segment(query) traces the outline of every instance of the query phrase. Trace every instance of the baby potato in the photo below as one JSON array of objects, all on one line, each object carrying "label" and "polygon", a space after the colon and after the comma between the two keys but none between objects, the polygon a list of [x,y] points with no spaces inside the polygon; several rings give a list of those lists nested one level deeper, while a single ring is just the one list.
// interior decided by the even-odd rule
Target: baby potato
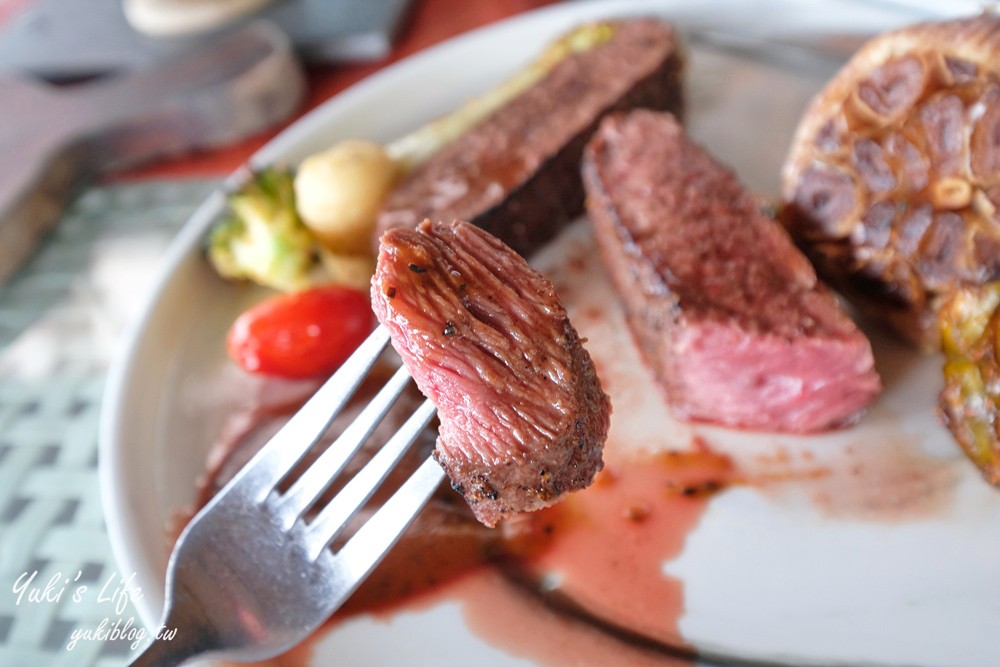
[{"label": "baby potato", "polygon": [[339,143],[327,150],[306,158],[299,167],[294,183],[297,210],[303,221],[328,249],[338,254],[355,255],[370,252],[372,235],[378,210],[384,197],[394,184],[399,174],[398,166],[381,145],[370,141],[351,139]]}]

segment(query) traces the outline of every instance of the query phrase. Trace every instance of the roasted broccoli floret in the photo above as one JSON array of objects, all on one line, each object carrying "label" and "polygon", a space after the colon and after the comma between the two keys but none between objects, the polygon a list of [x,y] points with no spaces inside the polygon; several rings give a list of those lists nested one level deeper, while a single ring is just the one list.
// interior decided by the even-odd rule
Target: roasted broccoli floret
[{"label": "roasted broccoli floret", "polygon": [[293,291],[309,286],[309,273],[317,263],[316,240],[302,222],[296,210],[292,171],[275,167],[268,167],[258,172],[244,188],[228,197],[229,214],[212,229],[208,243],[208,257],[221,276],[231,279],[245,279],[283,291]]}]

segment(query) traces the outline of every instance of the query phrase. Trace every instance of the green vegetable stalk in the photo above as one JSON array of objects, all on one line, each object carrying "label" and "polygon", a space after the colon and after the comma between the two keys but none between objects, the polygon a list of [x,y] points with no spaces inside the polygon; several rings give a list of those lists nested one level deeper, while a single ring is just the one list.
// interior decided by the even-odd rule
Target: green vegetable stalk
[{"label": "green vegetable stalk", "polygon": [[403,172],[408,171],[418,165],[492,113],[543,79],[559,62],[573,54],[590,50],[610,40],[614,33],[614,25],[606,22],[596,22],[578,26],[550,44],[534,60],[505,80],[446,115],[385,146],[386,152],[400,167]]}]

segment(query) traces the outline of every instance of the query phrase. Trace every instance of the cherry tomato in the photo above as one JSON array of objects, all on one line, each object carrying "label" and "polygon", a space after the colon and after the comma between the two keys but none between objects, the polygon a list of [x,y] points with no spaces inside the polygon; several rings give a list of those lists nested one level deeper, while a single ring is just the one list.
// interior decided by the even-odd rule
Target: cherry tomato
[{"label": "cherry tomato", "polygon": [[231,326],[227,339],[227,353],[236,363],[249,372],[291,378],[304,378],[329,375],[342,364],[373,329],[374,317],[367,293],[355,289],[339,286],[325,286],[298,292],[278,295],[262,302],[242,313]]}]

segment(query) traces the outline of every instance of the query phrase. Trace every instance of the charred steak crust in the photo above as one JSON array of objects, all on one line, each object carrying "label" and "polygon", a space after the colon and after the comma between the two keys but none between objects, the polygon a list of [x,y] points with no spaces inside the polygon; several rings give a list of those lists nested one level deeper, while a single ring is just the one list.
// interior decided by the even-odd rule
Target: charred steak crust
[{"label": "charred steak crust", "polygon": [[450,477],[453,487],[466,498],[478,519],[490,527],[511,513],[534,510],[552,504],[561,494],[588,486],[602,466],[602,450],[609,426],[610,401],[601,388],[593,363],[550,282],[494,236],[463,221],[448,224],[425,221],[416,228],[395,228],[383,235],[372,291],[373,308],[421,391],[437,405],[441,422],[434,455]]},{"label": "charred steak crust", "polygon": [[425,218],[436,220],[464,219],[489,231],[524,256],[555,236],[559,229],[582,213],[584,195],[578,167],[585,143],[605,113],[641,106],[682,113],[682,59],[673,27],[658,20],[645,18],[611,22],[615,32],[607,42],[565,58],[543,79],[440,151],[409,175],[389,195],[378,218],[378,235],[393,227],[414,227]]},{"label": "charred steak crust", "polygon": [[678,417],[755,429],[804,432],[826,429],[850,422],[881,391],[869,342],[845,314],[781,225],[761,213],[759,203],[733,174],[686,137],[678,121],[668,114],[642,110],[607,117],[587,148],[582,169],[588,194],[587,205],[603,260],[622,301],[629,326],[643,357]]}]

